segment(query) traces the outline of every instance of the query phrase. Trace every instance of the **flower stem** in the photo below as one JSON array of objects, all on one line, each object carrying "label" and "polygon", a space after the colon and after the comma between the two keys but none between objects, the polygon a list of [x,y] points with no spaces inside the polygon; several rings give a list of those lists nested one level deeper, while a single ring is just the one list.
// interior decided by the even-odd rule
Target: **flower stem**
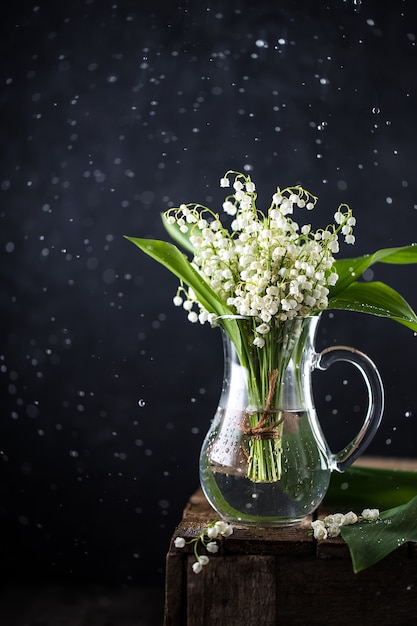
[{"label": "flower stem", "polygon": [[282,474],[282,439],[284,418],[282,410],[271,409],[278,379],[278,370],[274,370],[268,374],[269,382],[268,391],[264,409],[246,416],[250,426],[244,431],[248,438],[248,445],[249,451],[247,477],[253,482],[271,483],[279,481]]}]

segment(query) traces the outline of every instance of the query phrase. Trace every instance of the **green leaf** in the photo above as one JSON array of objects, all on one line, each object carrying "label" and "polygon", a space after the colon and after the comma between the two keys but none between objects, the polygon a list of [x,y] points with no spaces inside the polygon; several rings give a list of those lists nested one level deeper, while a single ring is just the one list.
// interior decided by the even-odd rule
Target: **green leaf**
[{"label": "green leaf", "polygon": [[339,277],[336,283],[333,287],[330,287],[329,294],[329,299],[334,297],[338,294],[342,292],[359,278],[369,266],[371,255],[367,255],[367,256],[350,259],[340,259],[335,261],[332,269],[337,273]]},{"label": "green leaf", "polygon": [[143,239],[124,236],[130,241],[150,256],[166,267],[181,280],[193,289],[199,301],[210,313],[214,313],[218,316],[231,314],[230,310],[209,285],[194,268],[183,253],[173,244],[157,240]]},{"label": "green leaf", "polygon": [[349,548],[355,573],[360,571],[374,564],[406,541],[417,541],[417,471],[386,469],[354,465],[342,473],[333,472],[329,488],[323,503],[327,509],[344,512],[351,510],[359,512],[365,508],[378,508],[382,511],[379,522],[363,522],[342,528],[341,533]]},{"label": "green leaf", "polygon": [[343,538],[349,546],[354,572],[357,573],[375,564],[397,548],[409,541],[417,542],[417,495],[407,503],[381,512],[379,521],[371,522],[361,521],[356,524],[342,527],[341,534]]},{"label": "green leaf", "polygon": [[138,238],[125,236],[125,238],[133,243],[140,249],[166,267],[189,287],[194,291],[198,300],[209,313],[213,313],[219,317],[225,317],[221,320],[221,324],[229,336],[234,345],[239,357],[244,358],[240,328],[238,323],[233,313],[211,287],[200,275],[194,268],[183,253],[173,244],[162,241]]},{"label": "green leaf", "polygon": [[341,509],[345,512],[349,508],[355,511],[365,508],[373,508],[386,509],[406,503],[417,494],[417,471],[386,469],[354,465],[342,473],[332,472],[330,484],[323,503],[326,508],[334,510]]},{"label": "green leaf", "polygon": [[359,277],[363,274],[366,269],[378,262],[389,264],[410,264],[417,263],[417,245],[412,245],[408,246],[380,249],[374,253],[350,259],[340,259],[336,260],[333,267],[335,272],[340,276],[335,286],[330,289],[329,298],[332,298],[343,291]]},{"label": "green leaf", "polygon": [[164,213],[162,213],[161,218],[164,226],[167,232],[173,240],[185,250],[193,254],[194,256],[194,248],[190,241],[191,231],[190,227],[187,232],[183,234],[176,221],[172,224],[168,223],[167,219]]},{"label": "green leaf", "polygon": [[413,244],[408,246],[391,248],[387,248],[379,250],[372,255],[371,256],[372,260],[371,265],[377,262],[381,262],[391,264],[410,264],[417,263],[417,244]]},{"label": "green leaf", "polygon": [[328,309],[338,309],[366,313],[378,316],[389,318],[402,324],[417,332],[417,315],[403,297],[397,292],[385,284],[380,282],[354,282],[336,295],[331,297],[329,301]]}]

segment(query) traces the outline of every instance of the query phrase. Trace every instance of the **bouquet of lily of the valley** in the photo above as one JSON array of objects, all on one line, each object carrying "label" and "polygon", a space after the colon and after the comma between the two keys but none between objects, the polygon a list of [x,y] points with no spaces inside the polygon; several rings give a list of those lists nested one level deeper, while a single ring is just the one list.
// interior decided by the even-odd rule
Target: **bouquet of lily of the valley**
[{"label": "bouquet of lily of the valley", "polygon": [[383,249],[366,256],[336,260],[340,238],[348,244],[355,244],[353,231],[356,221],[349,206],[342,203],[334,215],[334,223],[313,231],[308,221],[300,225],[295,214],[306,215],[317,206],[317,198],[300,186],[277,188],[266,212],[258,210],[255,185],[250,176],[229,170],[220,181],[220,187],[231,189],[223,204],[223,218],[216,212],[200,204],[191,203],[167,210],[161,217],[170,236],[190,257],[173,244],[161,241],[126,237],[142,250],[168,268],[181,280],[173,303],[184,308],[190,321],[222,326],[233,344],[241,364],[248,372],[248,407],[242,429],[251,434],[247,459],[247,477],[254,482],[275,482],[281,479],[281,441],[285,420],[282,414],[269,410],[270,406],[279,407],[280,378],[293,355],[289,337],[282,332],[285,322],[316,315],[327,309],[343,309],[387,317],[417,331],[417,315],[400,294],[382,282],[362,282],[358,280],[366,269],[377,262],[401,264],[417,263],[417,245]]}]

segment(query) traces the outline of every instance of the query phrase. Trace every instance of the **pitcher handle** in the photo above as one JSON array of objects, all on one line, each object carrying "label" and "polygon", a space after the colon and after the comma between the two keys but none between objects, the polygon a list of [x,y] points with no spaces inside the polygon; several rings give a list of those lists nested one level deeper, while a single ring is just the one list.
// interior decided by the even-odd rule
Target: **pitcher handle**
[{"label": "pitcher handle", "polygon": [[316,367],[321,370],[327,370],[334,362],[343,361],[351,363],[359,370],[363,377],[368,390],[369,401],[366,415],[362,426],[358,434],[346,447],[336,454],[332,454],[333,468],[340,472],[345,471],[363,452],[370,443],[378,430],[382,418],[384,407],[384,390],[380,375],[376,366],[368,356],[354,348],[345,346],[333,346],[322,351],[318,356]]}]

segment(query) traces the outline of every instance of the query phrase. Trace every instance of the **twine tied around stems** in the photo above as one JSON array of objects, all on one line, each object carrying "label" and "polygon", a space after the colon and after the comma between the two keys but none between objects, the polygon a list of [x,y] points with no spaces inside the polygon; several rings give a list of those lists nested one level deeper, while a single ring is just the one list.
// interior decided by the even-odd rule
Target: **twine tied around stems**
[{"label": "twine tied around stems", "polygon": [[[278,375],[278,370],[276,369],[268,373],[269,381],[269,388],[268,395],[266,400],[265,407],[262,411],[262,417],[256,425],[243,428],[243,433],[248,436],[260,440],[278,440],[281,436],[281,432],[276,428],[285,421],[282,409],[270,409]],[[273,415],[277,414],[280,415],[279,419],[275,420],[272,424],[268,423]],[[244,412],[245,423],[249,422],[250,415],[248,412]]]}]

